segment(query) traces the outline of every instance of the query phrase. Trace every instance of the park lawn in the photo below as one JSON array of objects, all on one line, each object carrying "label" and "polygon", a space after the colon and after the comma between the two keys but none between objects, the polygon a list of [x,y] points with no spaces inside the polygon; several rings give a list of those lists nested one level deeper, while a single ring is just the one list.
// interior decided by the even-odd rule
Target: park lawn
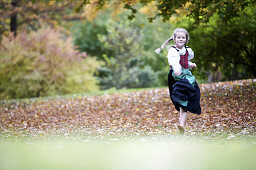
[{"label": "park lawn", "polygon": [[98,170],[170,170],[242,170],[256,170],[256,164],[255,158],[256,154],[256,146],[255,142],[249,142],[245,139],[236,140],[220,139],[220,141],[211,141],[204,137],[169,135],[161,136],[154,135],[150,136],[139,136],[128,139],[117,137],[109,137],[93,140],[89,140],[81,138],[70,140],[64,137],[52,138],[50,140],[46,138],[35,141],[24,140],[21,142],[14,142],[2,141],[0,144],[0,170],[66,170],[75,169]]}]

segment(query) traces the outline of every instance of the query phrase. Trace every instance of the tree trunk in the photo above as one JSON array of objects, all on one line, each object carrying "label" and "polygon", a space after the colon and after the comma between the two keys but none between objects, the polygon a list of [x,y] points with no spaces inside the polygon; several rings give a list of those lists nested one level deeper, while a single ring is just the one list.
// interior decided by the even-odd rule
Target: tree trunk
[{"label": "tree trunk", "polygon": [[[17,12],[14,12],[11,16],[10,28],[11,34],[12,32],[15,38],[17,34]],[[12,0],[11,4],[12,6],[13,11],[16,7],[17,5],[17,0]]]}]

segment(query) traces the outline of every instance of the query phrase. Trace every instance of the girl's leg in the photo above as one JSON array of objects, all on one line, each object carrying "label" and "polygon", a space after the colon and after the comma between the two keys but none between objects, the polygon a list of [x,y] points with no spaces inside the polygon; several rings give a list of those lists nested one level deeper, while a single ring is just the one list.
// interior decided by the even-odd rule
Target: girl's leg
[{"label": "girl's leg", "polygon": [[178,128],[181,134],[183,134],[185,130],[187,115],[189,113],[185,112],[180,106],[180,115],[179,124]]}]

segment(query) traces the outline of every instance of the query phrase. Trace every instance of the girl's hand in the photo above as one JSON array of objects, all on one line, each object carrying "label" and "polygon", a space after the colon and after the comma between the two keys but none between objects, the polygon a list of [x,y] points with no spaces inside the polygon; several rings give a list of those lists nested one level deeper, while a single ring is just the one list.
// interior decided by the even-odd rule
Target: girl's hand
[{"label": "girl's hand", "polygon": [[197,67],[198,66],[194,63],[193,62],[190,66],[191,69],[193,69]]},{"label": "girl's hand", "polygon": [[178,76],[182,73],[182,70],[180,68],[179,70],[175,70],[174,73],[177,77]]}]

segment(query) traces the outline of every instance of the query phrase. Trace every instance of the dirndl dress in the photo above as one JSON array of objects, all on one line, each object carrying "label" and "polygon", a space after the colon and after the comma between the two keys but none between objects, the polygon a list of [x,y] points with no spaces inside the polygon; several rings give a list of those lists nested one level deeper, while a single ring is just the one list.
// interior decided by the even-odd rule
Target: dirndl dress
[{"label": "dirndl dress", "polygon": [[180,55],[180,63],[182,67],[182,74],[178,76],[173,73],[173,69],[171,67],[168,76],[168,82],[169,92],[171,100],[175,106],[176,110],[180,111],[180,106],[184,111],[188,111],[192,113],[200,115],[201,114],[200,97],[200,90],[195,78],[189,70],[188,61],[188,52],[187,49],[185,55]]}]

